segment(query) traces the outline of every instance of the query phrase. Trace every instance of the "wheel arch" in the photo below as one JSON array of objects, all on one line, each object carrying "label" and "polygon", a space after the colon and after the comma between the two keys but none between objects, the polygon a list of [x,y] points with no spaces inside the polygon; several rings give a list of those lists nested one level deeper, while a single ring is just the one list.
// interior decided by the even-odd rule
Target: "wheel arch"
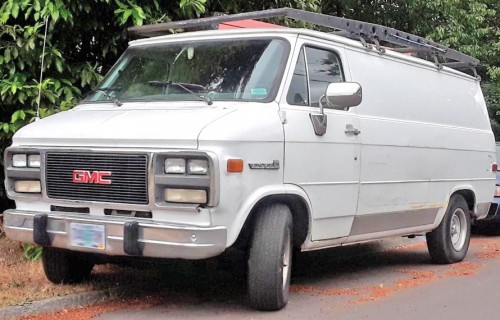
[{"label": "wheel arch", "polygon": [[297,194],[282,193],[278,194],[273,194],[265,196],[255,203],[247,217],[240,232],[238,237],[233,245],[233,247],[240,249],[246,249],[249,242],[258,212],[264,207],[269,205],[278,203],[287,205],[290,209],[293,219],[293,243],[294,247],[299,248],[308,236],[311,223],[311,212],[309,203],[305,198]]},{"label": "wheel arch", "polygon": [[454,195],[457,194],[461,195],[466,201],[471,212],[473,215],[476,202],[476,197],[475,192],[471,186],[460,186],[453,189],[450,194],[448,200]]}]

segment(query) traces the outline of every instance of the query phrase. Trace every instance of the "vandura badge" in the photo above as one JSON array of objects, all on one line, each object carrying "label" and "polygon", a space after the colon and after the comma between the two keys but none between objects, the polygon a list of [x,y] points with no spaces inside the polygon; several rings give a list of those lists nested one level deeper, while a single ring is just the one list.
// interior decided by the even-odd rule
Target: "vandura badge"
[{"label": "vandura badge", "polygon": [[249,163],[250,170],[251,169],[262,169],[273,170],[277,170],[280,168],[279,161],[280,160],[273,160],[273,162],[271,163]]},{"label": "vandura badge", "polygon": [[93,172],[81,170],[74,170],[72,173],[72,181],[75,183],[96,184],[109,185],[113,182],[112,181],[108,179],[103,178],[106,177],[110,177],[112,173],[109,171],[93,171]]}]

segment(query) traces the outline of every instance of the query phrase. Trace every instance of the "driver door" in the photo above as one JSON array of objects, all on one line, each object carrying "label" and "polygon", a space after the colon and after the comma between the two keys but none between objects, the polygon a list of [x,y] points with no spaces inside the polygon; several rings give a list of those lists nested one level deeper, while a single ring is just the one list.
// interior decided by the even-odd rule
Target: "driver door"
[{"label": "driver door", "polygon": [[321,240],[347,237],[350,232],[353,220],[356,213],[359,188],[361,137],[353,128],[360,128],[355,108],[345,110],[323,109],[326,120],[326,131],[321,136],[314,128],[311,115],[320,115],[319,100],[324,94],[329,83],[346,81],[350,78],[343,68],[345,59],[343,49],[334,47],[326,43],[320,44],[314,39],[314,43],[306,38],[300,38],[297,44],[294,57],[295,65],[293,73],[288,76],[288,90],[280,105],[280,110],[286,114],[286,121],[284,125],[285,141],[284,183],[299,185],[307,194],[312,205],[312,240]]}]

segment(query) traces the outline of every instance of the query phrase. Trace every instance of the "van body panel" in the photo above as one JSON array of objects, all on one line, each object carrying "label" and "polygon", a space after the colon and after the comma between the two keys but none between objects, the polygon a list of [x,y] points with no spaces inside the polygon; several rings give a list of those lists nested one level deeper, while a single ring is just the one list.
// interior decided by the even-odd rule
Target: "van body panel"
[{"label": "van body panel", "polygon": [[[442,73],[427,68],[356,50],[346,50],[353,80],[363,86],[363,102],[357,107],[362,135],[360,190],[357,217],[374,216],[384,217],[386,212],[412,212],[417,215],[422,214],[422,225],[429,225],[430,213],[434,214],[433,224],[437,227],[445,211],[447,204],[451,192],[466,181],[470,183],[467,188],[481,193],[476,203],[489,202],[491,190],[492,178],[491,165],[494,161],[493,137],[478,82]],[[359,226],[354,226],[352,235],[359,233]],[[387,230],[394,228],[388,222]],[[364,218],[355,221],[372,221]]]},{"label": "van body panel", "polygon": [[[250,104],[245,108],[240,107],[235,111],[206,126],[200,133],[198,138],[200,150],[216,153],[220,164],[219,180],[220,196],[219,205],[211,210],[212,224],[217,225],[223,225],[228,227],[227,245],[232,245],[237,238],[242,227],[254,205],[261,199],[268,195],[275,194],[285,194],[286,192],[283,182],[284,154],[284,136],[281,121],[276,103],[270,103],[264,106],[256,104]],[[227,163],[228,159],[243,159],[244,165],[242,172],[227,172]],[[271,169],[251,169],[250,164],[274,164],[278,164]]]},{"label": "van body panel", "polygon": [[[212,224],[228,226],[227,245],[231,246],[237,238],[253,206],[261,199],[269,195],[287,193],[283,185],[284,155],[284,136],[277,103],[270,103],[264,106],[253,103],[246,108],[239,108],[235,111],[207,126],[203,129],[198,138],[200,150],[208,150],[217,154],[220,165],[219,180],[220,196],[219,205],[212,210]],[[243,172],[227,172],[226,161],[230,159],[243,159]],[[250,165],[259,164],[273,164],[277,164],[271,169],[252,169]]]},{"label": "van body panel", "polygon": [[[355,136],[349,136],[344,133],[347,124],[357,126],[356,116],[351,113],[343,113],[332,110],[324,111],[329,121],[326,134],[320,137],[316,136],[312,127],[309,115],[314,110],[289,108],[283,107],[287,115],[287,122],[285,126],[285,163],[284,182],[290,184],[296,184],[305,190],[312,204],[312,228],[311,232],[313,240],[327,239],[348,236],[356,210],[359,185],[359,159],[361,148],[360,139]],[[304,155],[312,156],[304,158]]]}]

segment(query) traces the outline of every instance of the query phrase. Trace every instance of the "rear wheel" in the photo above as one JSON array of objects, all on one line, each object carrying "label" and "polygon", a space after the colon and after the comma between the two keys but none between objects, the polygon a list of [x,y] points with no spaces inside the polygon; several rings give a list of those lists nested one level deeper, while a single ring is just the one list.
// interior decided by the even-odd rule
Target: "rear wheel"
[{"label": "rear wheel", "polygon": [[471,229],[470,212],[468,205],[464,198],[460,194],[456,194],[451,197],[449,205],[444,217],[439,226],[434,230],[426,235],[428,249],[433,261],[442,264],[448,264],[462,261],[466,256],[469,246]]},{"label": "rear wheel", "polygon": [[90,257],[84,254],[74,252],[62,249],[50,247],[44,247],[42,253],[42,262],[45,274],[49,281],[58,284],[73,283],[77,283],[81,282],[89,277],[94,265],[94,263]]},{"label": "rear wheel", "polygon": [[258,213],[249,250],[248,265],[248,288],[250,303],[253,308],[265,311],[273,311],[282,309],[288,303],[288,296],[291,270],[292,254],[292,216],[290,210],[286,205],[280,204],[274,204],[264,208]]}]

